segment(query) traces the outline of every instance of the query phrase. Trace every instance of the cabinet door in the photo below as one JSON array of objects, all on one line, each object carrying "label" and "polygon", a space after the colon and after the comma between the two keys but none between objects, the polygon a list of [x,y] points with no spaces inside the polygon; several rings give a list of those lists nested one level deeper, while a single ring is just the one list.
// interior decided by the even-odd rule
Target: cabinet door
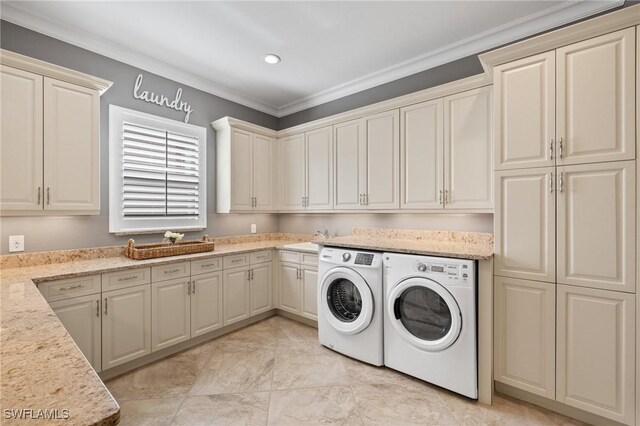
[{"label": "cabinet door", "polygon": [[42,210],[43,172],[43,77],[35,74],[5,66],[0,66],[0,109],[1,113],[0,146],[0,205],[3,212],[19,210]]},{"label": "cabinet door", "polygon": [[362,196],[366,189],[365,183],[366,179],[366,145],[365,134],[361,119],[334,125],[335,181],[335,209],[363,209]]},{"label": "cabinet door", "polygon": [[552,146],[555,135],[555,52],[551,51],[499,66],[494,69],[495,117],[495,133],[496,139],[495,170],[550,166],[554,164]]},{"label": "cabinet door", "polygon": [[248,211],[253,209],[252,205],[253,189],[253,162],[252,133],[243,130],[231,128],[231,210],[238,211]]},{"label": "cabinet door", "polygon": [[296,210],[304,210],[303,201],[305,194],[306,181],[305,180],[305,138],[304,134],[300,134],[280,140],[281,157],[280,174],[281,199],[280,206],[281,210],[295,211]]},{"label": "cabinet door", "polygon": [[635,36],[633,27],[560,48],[557,52],[557,140],[563,139],[563,147],[561,155],[559,150],[558,164],[571,164],[635,159]]},{"label": "cabinet door", "polygon": [[635,340],[635,304],[634,295],[624,293],[583,288],[572,286],[558,285],[557,336],[558,340],[557,365],[557,400],[565,404],[629,425],[635,424],[635,393],[634,389],[635,367],[634,362]]},{"label": "cabinet door", "polygon": [[329,210],[333,208],[333,128],[330,126],[321,129],[306,133],[306,157],[307,187],[306,196],[308,197],[307,204],[307,210]]},{"label": "cabinet door", "polygon": [[493,209],[493,165],[492,146],[493,142],[492,133],[493,124],[492,119],[492,86],[482,88],[457,94],[444,98],[444,157],[445,179],[445,208],[468,209]]},{"label": "cabinet door", "polygon": [[222,326],[223,280],[222,271],[195,276],[192,283],[191,308],[191,338],[216,330]]},{"label": "cabinet door", "polygon": [[634,161],[558,167],[559,177],[557,224],[558,234],[558,283],[630,292],[635,292],[636,284],[636,249],[635,210],[636,206],[635,165]]},{"label": "cabinet door", "polygon": [[92,366],[97,372],[101,372],[101,326],[100,303],[100,294],[84,296],[51,303],[50,306],[73,339],[75,343]]},{"label": "cabinet door", "polygon": [[246,267],[233,269],[224,271],[223,275],[223,325],[228,325],[240,321],[249,317],[249,280],[248,282],[249,266]]},{"label": "cabinet door", "polygon": [[365,117],[366,138],[367,146],[366,154],[367,162],[366,168],[367,174],[365,203],[368,209],[399,209],[399,201],[399,109]]},{"label": "cabinet door", "polygon": [[100,99],[98,91],[44,77],[44,166],[45,210],[99,212],[100,208],[99,178],[100,178],[99,159]]},{"label": "cabinet door", "polygon": [[495,275],[536,280],[555,283],[556,255],[555,196],[554,167],[543,168],[497,172],[495,177],[496,181],[495,234]]},{"label": "cabinet door", "polygon": [[294,313],[299,314],[301,313],[301,306],[302,298],[301,289],[300,270],[299,265],[294,264],[280,263],[279,280],[280,280],[279,293],[279,303],[278,307],[283,310]]},{"label": "cabinet door", "polygon": [[301,312],[304,317],[317,321],[318,317],[318,288],[317,290],[318,282],[318,270],[314,267],[304,267],[301,272],[302,276],[302,306]]},{"label": "cabinet door", "polygon": [[151,353],[151,285],[145,285],[102,293],[102,307],[103,311],[102,324],[102,369],[105,370]]},{"label": "cabinet door", "polygon": [[272,291],[273,293],[272,282],[273,269],[271,263],[263,263],[252,267],[250,286],[250,315],[256,315],[271,310],[273,306]]},{"label": "cabinet door", "polygon": [[551,399],[555,398],[555,284],[510,278],[494,277],[494,331],[495,345],[494,370],[495,380]]},{"label": "cabinet door", "polygon": [[152,304],[152,352],[166,348],[189,339],[190,337],[190,288],[189,277],[172,280],[152,283],[152,294],[151,298]]},{"label": "cabinet door", "polygon": [[253,145],[253,195],[255,198],[255,210],[272,210],[274,203],[274,190],[273,192],[274,174],[273,166],[274,156],[274,140],[265,136],[255,134]]},{"label": "cabinet door", "polygon": [[444,205],[443,164],[443,99],[438,99],[400,109],[401,122],[401,209],[440,209]]}]

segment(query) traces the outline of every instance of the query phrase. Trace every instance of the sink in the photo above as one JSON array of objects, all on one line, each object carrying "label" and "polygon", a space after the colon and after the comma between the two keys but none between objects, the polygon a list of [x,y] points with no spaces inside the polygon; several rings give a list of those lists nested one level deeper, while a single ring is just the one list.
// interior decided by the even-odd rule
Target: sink
[{"label": "sink", "polygon": [[309,242],[304,242],[302,243],[289,244],[282,246],[286,249],[288,249],[310,251],[317,253],[318,251],[318,244]]}]

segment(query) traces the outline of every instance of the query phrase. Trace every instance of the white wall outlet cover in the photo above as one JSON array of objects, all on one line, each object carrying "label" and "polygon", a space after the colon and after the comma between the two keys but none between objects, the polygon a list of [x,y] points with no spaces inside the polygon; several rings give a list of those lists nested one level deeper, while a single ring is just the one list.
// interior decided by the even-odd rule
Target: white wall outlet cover
[{"label": "white wall outlet cover", "polygon": [[24,236],[22,235],[18,235],[16,236],[9,236],[9,252],[23,252],[24,250]]},{"label": "white wall outlet cover", "polygon": [[251,233],[255,233],[257,232],[257,228],[256,224],[251,224]]}]

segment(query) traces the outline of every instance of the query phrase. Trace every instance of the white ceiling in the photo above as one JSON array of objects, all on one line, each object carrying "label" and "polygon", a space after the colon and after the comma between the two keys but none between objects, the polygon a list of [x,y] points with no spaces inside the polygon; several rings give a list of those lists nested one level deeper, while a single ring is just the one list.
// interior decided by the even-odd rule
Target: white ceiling
[{"label": "white ceiling", "polygon": [[[88,2],[61,1],[2,2],[1,18],[65,41],[274,115],[282,116],[440,65],[620,5],[624,0],[576,1],[511,1],[316,2],[279,1],[275,2],[187,2],[183,1],[143,2],[98,1]],[[268,65],[262,60],[265,53],[275,53],[283,57],[279,65]]]}]

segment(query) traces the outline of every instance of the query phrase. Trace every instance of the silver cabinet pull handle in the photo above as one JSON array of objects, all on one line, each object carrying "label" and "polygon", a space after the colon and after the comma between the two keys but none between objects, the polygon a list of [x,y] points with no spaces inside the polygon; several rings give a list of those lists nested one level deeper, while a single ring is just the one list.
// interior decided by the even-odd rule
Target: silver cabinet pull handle
[{"label": "silver cabinet pull handle", "polygon": [[41,187],[38,187],[37,190],[37,205],[40,205],[41,201]]},{"label": "silver cabinet pull handle", "polygon": [[444,200],[445,204],[448,204],[449,202],[449,190],[445,190],[445,195]]},{"label": "silver cabinet pull handle", "polygon": [[559,192],[563,193],[563,172],[560,172],[559,183]]},{"label": "silver cabinet pull handle", "polygon": [[47,187],[47,204],[50,204],[50,189],[51,188]]},{"label": "silver cabinet pull handle", "polygon": [[98,300],[100,299],[96,300],[96,317],[99,317],[100,315],[100,300]]},{"label": "silver cabinet pull handle", "polygon": [[118,281],[120,282],[133,280],[138,278],[137,275],[133,275],[135,276],[123,277],[119,278]]},{"label": "silver cabinet pull handle", "polygon": [[197,281],[192,281],[192,294],[196,294],[196,287]]},{"label": "silver cabinet pull handle", "polygon": [[555,140],[551,139],[549,144],[549,148],[550,160],[553,160],[554,157],[553,152],[553,147],[554,141]]},{"label": "silver cabinet pull handle", "polygon": [[250,280],[250,270],[247,270],[247,280]]},{"label": "silver cabinet pull handle", "polygon": [[108,298],[104,298],[104,314],[105,316],[108,315]]},{"label": "silver cabinet pull handle", "polygon": [[80,284],[80,285],[71,286],[67,287],[61,287],[57,290],[60,291],[66,291],[80,288],[84,288],[85,286],[84,284]]},{"label": "silver cabinet pull handle", "polygon": [[179,269],[174,269],[170,270],[165,270],[164,272],[165,274],[179,272]]},{"label": "silver cabinet pull handle", "polygon": [[201,265],[201,268],[204,268],[217,266],[217,264],[215,263],[211,263],[209,264],[205,264]]},{"label": "silver cabinet pull handle", "polygon": [[559,141],[559,158],[563,159],[563,138],[560,138]]},{"label": "silver cabinet pull handle", "polygon": [[244,260],[241,258],[236,258],[238,259],[234,259],[233,258],[232,263],[235,263]]},{"label": "silver cabinet pull handle", "polygon": [[191,289],[191,283],[192,283],[191,281],[187,281],[187,294],[190,295],[192,294]]},{"label": "silver cabinet pull handle", "polygon": [[554,192],[553,187],[553,173],[550,173],[550,177],[549,181],[550,181],[549,187],[550,193],[552,193]]},{"label": "silver cabinet pull handle", "polygon": [[439,190],[439,204],[442,205],[443,203],[443,190]]}]

